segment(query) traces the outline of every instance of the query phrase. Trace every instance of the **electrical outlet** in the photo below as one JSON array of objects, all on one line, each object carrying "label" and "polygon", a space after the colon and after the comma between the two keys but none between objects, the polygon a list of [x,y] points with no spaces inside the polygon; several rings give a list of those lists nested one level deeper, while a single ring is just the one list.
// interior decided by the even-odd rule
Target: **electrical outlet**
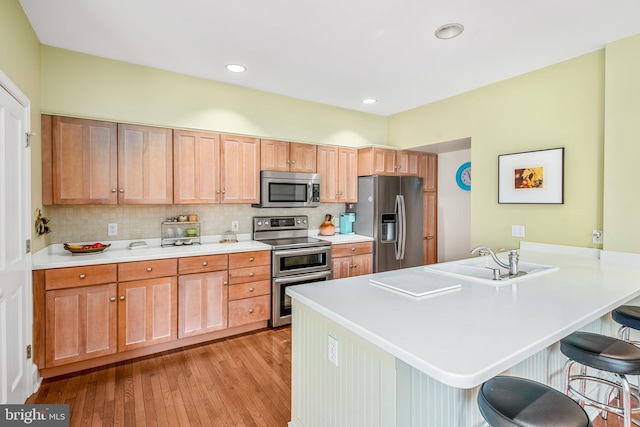
[{"label": "electrical outlet", "polygon": [[603,231],[601,230],[593,230],[592,233],[592,240],[593,244],[602,244],[603,242]]},{"label": "electrical outlet", "polygon": [[329,362],[330,362],[336,366],[338,366],[338,340],[333,337],[329,335],[328,338],[328,358]]},{"label": "electrical outlet", "polygon": [[522,225],[512,225],[512,236],[515,237],[521,237],[521,238],[525,237],[525,227]]},{"label": "electrical outlet", "polygon": [[109,223],[108,226],[108,235],[111,236],[117,236],[118,232],[118,224],[116,223]]},{"label": "electrical outlet", "polygon": [[237,221],[232,221],[231,224],[231,231],[238,231],[239,229],[239,222]]}]

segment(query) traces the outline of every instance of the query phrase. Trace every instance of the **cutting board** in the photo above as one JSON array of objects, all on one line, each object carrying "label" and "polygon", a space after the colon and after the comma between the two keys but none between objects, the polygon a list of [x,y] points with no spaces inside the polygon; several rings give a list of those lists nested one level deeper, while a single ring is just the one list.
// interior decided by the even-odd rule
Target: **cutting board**
[{"label": "cutting board", "polygon": [[415,297],[422,297],[435,294],[458,289],[462,286],[460,284],[451,279],[443,278],[435,278],[431,276],[426,276],[418,274],[408,273],[396,273],[390,275],[369,280],[370,283],[376,286],[380,286],[400,293]]}]

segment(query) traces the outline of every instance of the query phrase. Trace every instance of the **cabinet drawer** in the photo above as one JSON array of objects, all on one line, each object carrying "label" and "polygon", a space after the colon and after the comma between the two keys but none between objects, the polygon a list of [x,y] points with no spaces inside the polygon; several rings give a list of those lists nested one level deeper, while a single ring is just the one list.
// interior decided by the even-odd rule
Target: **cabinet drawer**
[{"label": "cabinet drawer", "polygon": [[229,327],[233,327],[256,322],[268,320],[270,317],[270,296],[267,295],[232,301],[229,302]]},{"label": "cabinet drawer", "polygon": [[193,257],[183,258],[178,258],[178,273],[181,274],[198,273],[205,272],[226,270],[228,267],[228,255],[225,254],[221,255],[213,255]]},{"label": "cabinet drawer", "polygon": [[270,295],[271,288],[270,285],[270,280],[262,280],[262,281],[246,283],[237,284],[229,286],[229,300],[235,300],[264,295]]},{"label": "cabinet drawer", "polygon": [[262,265],[264,266],[259,266],[229,270],[229,282],[231,285],[236,284],[247,282],[252,282],[270,279],[270,265]]},{"label": "cabinet drawer", "polygon": [[62,289],[67,288],[90,285],[110,283],[117,281],[117,264],[106,264],[91,266],[73,267],[45,270],[45,276],[46,290]]},{"label": "cabinet drawer", "polygon": [[126,281],[171,276],[175,276],[177,273],[177,259],[167,259],[165,260],[154,260],[124,263],[118,264],[118,275],[119,281]]},{"label": "cabinet drawer", "polygon": [[373,253],[373,242],[358,242],[360,243],[346,244],[340,244],[332,246],[332,258],[337,258],[368,253]]},{"label": "cabinet drawer", "polygon": [[243,268],[248,267],[260,265],[270,265],[271,257],[271,251],[254,251],[250,252],[235,253],[229,254],[229,269]]}]

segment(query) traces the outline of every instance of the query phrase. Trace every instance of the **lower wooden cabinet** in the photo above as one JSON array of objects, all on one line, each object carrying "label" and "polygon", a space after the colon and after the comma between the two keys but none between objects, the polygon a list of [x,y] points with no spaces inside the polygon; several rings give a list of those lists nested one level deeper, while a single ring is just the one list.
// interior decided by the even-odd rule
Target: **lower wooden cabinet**
[{"label": "lower wooden cabinet", "polygon": [[118,283],[119,304],[118,311],[118,351],[130,350],[177,339],[177,278],[173,276],[126,282]]},{"label": "lower wooden cabinet", "polygon": [[228,322],[228,274],[225,270],[216,272],[184,275],[180,276],[178,286],[179,290],[178,297],[179,304],[178,309],[178,338],[202,334],[227,328]]},{"label": "lower wooden cabinet", "polygon": [[267,320],[270,318],[270,293],[271,255],[270,251],[256,251],[229,255],[229,312],[228,327],[235,327]]},{"label": "lower wooden cabinet", "polygon": [[242,299],[229,302],[229,327],[234,327],[257,322],[267,320],[270,318],[270,296],[268,295]]},{"label": "lower wooden cabinet", "polygon": [[115,353],[117,349],[117,310],[116,295],[117,287],[115,283],[101,285],[87,286],[57,290],[46,291],[46,336],[45,351],[47,368],[85,360]]},{"label": "lower wooden cabinet", "polygon": [[373,259],[372,261],[373,246],[373,242],[361,242],[352,244],[338,244],[332,246],[332,270],[334,279],[356,276],[373,273]]}]

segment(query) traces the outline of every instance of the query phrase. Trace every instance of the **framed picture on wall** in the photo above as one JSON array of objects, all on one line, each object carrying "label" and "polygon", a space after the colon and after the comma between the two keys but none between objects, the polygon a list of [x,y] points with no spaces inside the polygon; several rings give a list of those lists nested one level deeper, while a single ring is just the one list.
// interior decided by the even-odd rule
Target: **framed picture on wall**
[{"label": "framed picture on wall", "polygon": [[556,148],[535,151],[498,155],[498,204],[564,204],[564,148]]}]

